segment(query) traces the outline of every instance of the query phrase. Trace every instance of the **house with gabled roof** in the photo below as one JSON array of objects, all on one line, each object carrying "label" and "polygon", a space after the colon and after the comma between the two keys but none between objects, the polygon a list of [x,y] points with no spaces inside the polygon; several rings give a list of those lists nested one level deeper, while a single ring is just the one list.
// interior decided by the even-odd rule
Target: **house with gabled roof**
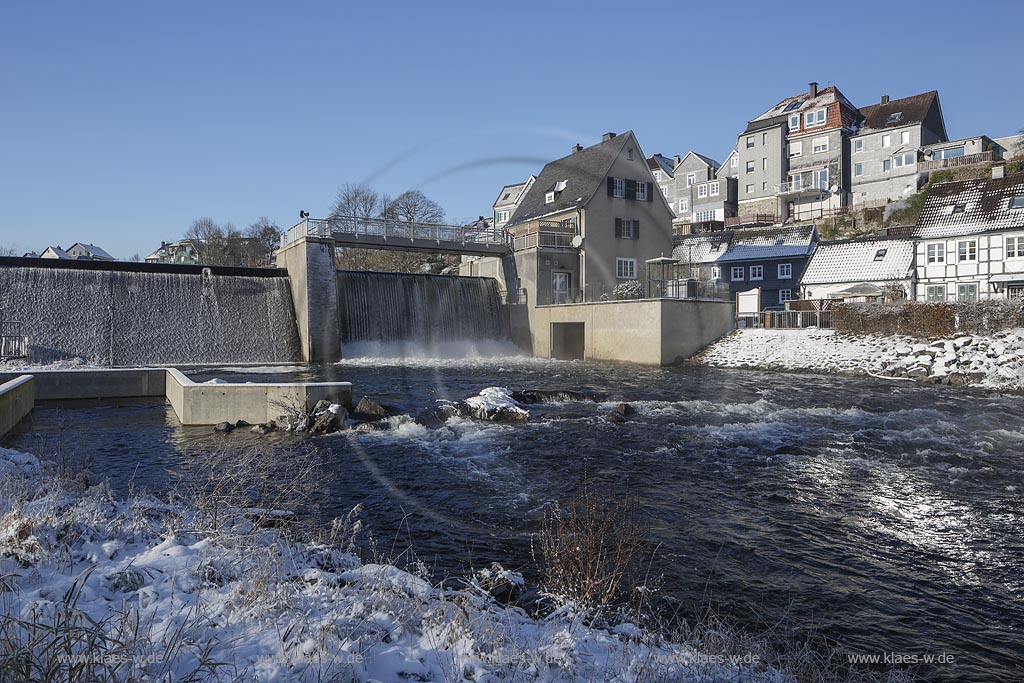
[{"label": "house with gabled roof", "polygon": [[922,161],[929,146],[943,143],[948,139],[937,90],[893,100],[886,95],[882,96],[879,103],[861,108],[859,127],[850,139],[851,189],[854,206],[878,204],[902,199],[917,192],[928,177]]},{"label": "house with gabled roof", "polygon": [[504,227],[511,217],[525,193],[537,178],[531,175],[526,181],[503,186],[492,206],[494,226],[499,229]]},{"label": "house with gabled roof", "polygon": [[673,257],[679,261],[678,274],[681,278],[720,282],[726,284],[732,294],[759,289],[762,307],[778,307],[799,296],[798,282],[818,240],[817,228],[812,224],[805,225],[718,231],[677,236],[674,242]]},{"label": "house with gabled roof", "polygon": [[666,198],[658,190],[652,171],[632,131],[621,134],[605,133],[600,143],[588,147],[574,146],[570,154],[545,165],[534,182],[525,192],[507,225],[514,248],[517,272],[531,306],[599,300],[610,295],[618,284],[643,278],[644,262],[671,252],[671,213]]},{"label": "house with gabled roof", "polygon": [[915,248],[913,239],[884,237],[859,238],[819,242],[800,280],[801,299],[836,300],[852,302],[875,302],[913,298],[915,291]]},{"label": "house with gabled roof", "polygon": [[856,126],[859,115],[856,107],[833,85],[819,90],[817,83],[811,82],[807,91],[785,98],[768,110],[748,122],[746,128],[738,137],[738,215],[743,218],[756,218],[773,217],[776,221],[816,219],[849,205],[849,168],[846,159],[846,142]]},{"label": "house with gabled roof", "polygon": [[72,259],[69,253],[59,246],[49,246],[38,256],[41,258],[53,259],[70,260]]},{"label": "house with gabled roof", "polygon": [[674,170],[673,186],[668,190],[666,196],[675,215],[673,226],[675,234],[687,234],[709,230],[719,230],[723,228],[725,219],[735,215],[736,193],[736,182],[726,177],[718,178],[718,172],[721,166],[715,159],[691,150],[679,160]]},{"label": "house with gabled roof", "polygon": [[993,178],[968,180],[932,185],[915,228],[916,251],[917,299],[925,301],[970,301],[993,298],[1024,298],[1024,173],[1002,177],[1002,167],[996,166]]},{"label": "house with gabled roof", "polygon": [[79,260],[110,261],[116,260],[111,255],[101,248],[95,245],[91,244],[77,242],[66,250],[71,258]]}]

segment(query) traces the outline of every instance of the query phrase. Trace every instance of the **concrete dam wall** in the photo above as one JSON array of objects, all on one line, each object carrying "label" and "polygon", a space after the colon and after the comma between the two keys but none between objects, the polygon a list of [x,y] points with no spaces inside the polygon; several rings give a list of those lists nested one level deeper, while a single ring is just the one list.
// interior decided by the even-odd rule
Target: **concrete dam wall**
[{"label": "concrete dam wall", "polygon": [[[0,266],[0,319],[21,321],[29,342],[29,361],[39,363],[79,358],[89,363],[112,366],[166,364],[300,361],[301,357],[288,278],[275,270],[272,276],[216,274],[220,269],[152,268],[138,264],[103,267],[91,263],[89,269],[76,266],[56,267]],[[149,270],[178,272],[143,272]]]},{"label": "concrete dam wall", "polygon": [[440,342],[471,340],[506,340],[510,338],[508,313],[498,282],[490,278],[351,271],[339,271],[337,275],[339,328],[343,347],[345,343],[368,341],[384,342],[410,340],[427,345]]}]

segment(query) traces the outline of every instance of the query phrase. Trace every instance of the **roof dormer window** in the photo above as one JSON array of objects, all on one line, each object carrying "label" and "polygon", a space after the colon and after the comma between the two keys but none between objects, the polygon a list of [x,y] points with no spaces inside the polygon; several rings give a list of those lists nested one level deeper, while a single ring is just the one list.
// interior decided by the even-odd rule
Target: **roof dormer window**
[{"label": "roof dormer window", "polygon": [[1016,210],[1024,210],[1024,196],[1015,196],[1010,199],[1009,208]]},{"label": "roof dormer window", "polygon": [[888,123],[895,123],[901,120],[903,115],[902,112],[897,112],[890,114],[887,120]]},{"label": "roof dormer window", "polygon": [[882,261],[887,253],[887,248],[883,248],[877,250],[874,257],[874,261]]},{"label": "roof dormer window", "polygon": [[965,204],[955,204],[952,209],[951,214],[961,214],[965,212],[966,206]]},{"label": "roof dormer window", "polygon": [[548,204],[553,203],[555,199],[555,193],[554,191],[550,191],[545,194],[545,203]]}]

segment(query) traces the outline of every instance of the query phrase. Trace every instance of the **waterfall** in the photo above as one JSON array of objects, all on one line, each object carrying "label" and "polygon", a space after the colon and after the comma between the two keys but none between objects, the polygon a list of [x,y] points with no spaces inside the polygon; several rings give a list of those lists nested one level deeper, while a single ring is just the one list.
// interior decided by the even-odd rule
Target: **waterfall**
[{"label": "waterfall", "polygon": [[41,363],[80,358],[89,363],[110,366],[200,363],[291,362],[301,359],[288,278],[282,277],[167,273],[20,267],[0,267],[0,319],[21,321],[29,338],[30,361]]},{"label": "waterfall", "polygon": [[448,342],[475,341],[506,341],[510,337],[508,315],[497,280],[489,278],[353,271],[338,271],[339,322],[343,344],[355,342],[412,342],[428,348]]}]

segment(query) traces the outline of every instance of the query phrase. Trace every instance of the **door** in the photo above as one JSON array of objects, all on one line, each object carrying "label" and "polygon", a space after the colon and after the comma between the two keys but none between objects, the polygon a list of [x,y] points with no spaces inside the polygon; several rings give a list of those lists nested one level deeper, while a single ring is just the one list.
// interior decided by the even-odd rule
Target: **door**
[{"label": "door", "polygon": [[560,304],[569,303],[571,299],[571,276],[570,272],[552,271],[552,299],[554,304]]}]

